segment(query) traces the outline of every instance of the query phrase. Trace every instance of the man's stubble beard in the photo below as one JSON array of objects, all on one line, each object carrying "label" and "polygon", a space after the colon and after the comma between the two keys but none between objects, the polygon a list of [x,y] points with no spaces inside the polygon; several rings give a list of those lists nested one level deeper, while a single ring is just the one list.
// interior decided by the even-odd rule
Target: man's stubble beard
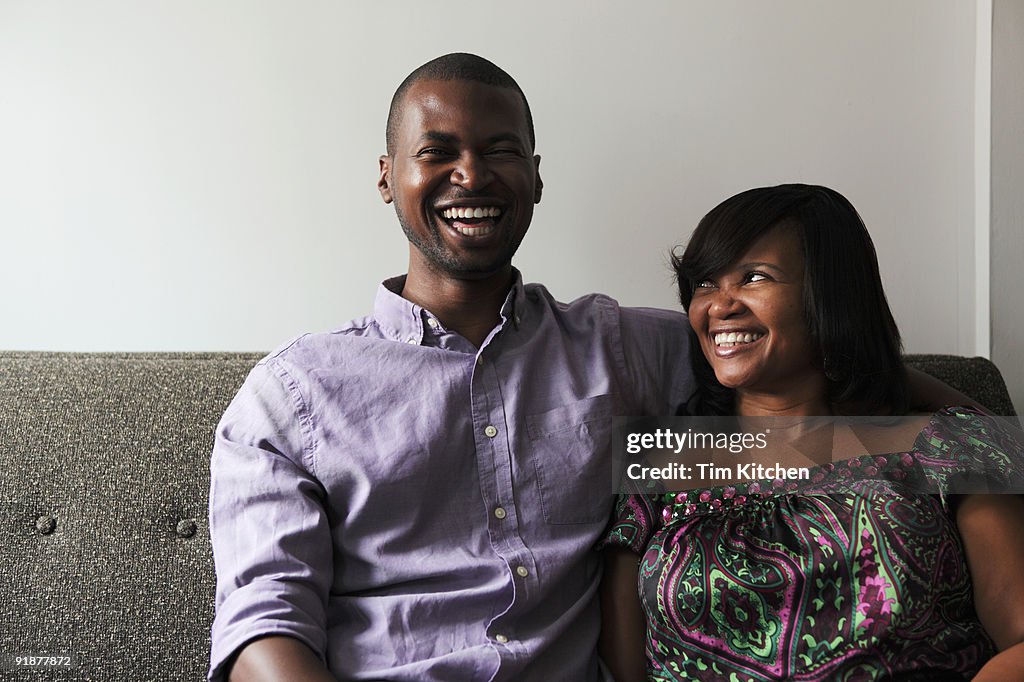
[{"label": "man's stubble beard", "polygon": [[429,233],[429,241],[411,229],[397,201],[394,204],[397,217],[401,227],[408,240],[424,257],[434,269],[459,279],[473,279],[496,272],[510,264],[513,257],[522,241],[522,237],[514,243],[509,242],[511,232],[505,231],[503,235],[504,241],[501,251],[492,261],[485,263],[466,263],[456,257],[446,246],[434,221],[428,221]]}]

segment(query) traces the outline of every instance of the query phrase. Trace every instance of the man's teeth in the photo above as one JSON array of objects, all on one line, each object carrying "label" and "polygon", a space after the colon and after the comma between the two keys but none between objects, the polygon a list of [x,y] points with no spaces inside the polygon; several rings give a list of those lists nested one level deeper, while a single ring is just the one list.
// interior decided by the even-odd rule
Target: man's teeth
[{"label": "man's teeth", "polygon": [[447,219],[466,218],[477,218],[498,217],[501,213],[501,209],[496,207],[454,207],[442,211],[442,216]]},{"label": "man's teeth", "polygon": [[468,226],[460,224],[452,226],[454,230],[455,230],[461,234],[472,237],[477,237],[484,236],[491,233],[497,228],[492,224],[481,226]]},{"label": "man's teeth", "polygon": [[718,333],[714,335],[714,341],[717,346],[724,347],[729,347],[749,343],[761,338],[766,334],[758,332],[754,333],[744,332],[729,332],[727,333]]}]

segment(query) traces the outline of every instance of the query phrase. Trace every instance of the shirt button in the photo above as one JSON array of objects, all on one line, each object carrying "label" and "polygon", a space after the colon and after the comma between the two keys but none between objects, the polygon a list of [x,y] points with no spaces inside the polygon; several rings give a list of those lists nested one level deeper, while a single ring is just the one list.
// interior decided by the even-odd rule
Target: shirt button
[{"label": "shirt button", "polygon": [[494,516],[499,519],[504,519],[507,515],[506,510],[502,507],[498,507],[494,509]]},{"label": "shirt button", "polygon": [[509,638],[505,635],[500,633],[495,635],[495,640],[500,643],[504,644],[509,642]]},{"label": "shirt button", "polygon": [[428,318],[427,321],[429,326],[433,329],[437,329],[439,326],[439,324],[437,320],[433,318]]},{"label": "shirt button", "polygon": [[409,344],[416,344],[418,343],[416,339],[415,338],[411,338],[407,340],[408,345]]},{"label": "shirt button", "polygon": [[528,569],[523,566],[519,566],[515,569],[518,576],[525,578],[529,575]]},{"label": "shirt button", "polygon": [[476,363],[481,366],[484,362],[482,355],[477,357]]},{"label": "shirt button", "polygon": [[487,425],[484,430],[485,435],[491,438],[494,438],[498,432],[497,428],[492,425]]}]

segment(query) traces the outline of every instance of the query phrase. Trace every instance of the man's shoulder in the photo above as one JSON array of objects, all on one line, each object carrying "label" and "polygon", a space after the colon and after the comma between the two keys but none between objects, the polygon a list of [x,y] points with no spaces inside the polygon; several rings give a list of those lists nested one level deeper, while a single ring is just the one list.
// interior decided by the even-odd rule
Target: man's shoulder
[{"label": "man's shoulder", "polygon": [[689,357],[691,332],[687,317],[679,311],[647,307],[621,306],[615,299],[603,294],[587,294],[567,303],[559,303],[541,285],[530,285],[526,293],[539,305],[546,300],[561,324],[573,333],[569,338],[586,339],[612,349],[617,367],[623,380],[621,386],[632,395],[627,407],[634,414],[674,414],[694,392],[694,382]]},{"label": "man's shoulder", "polygon": [[585,294],[568,302],[563,302],[556,299],[544,285],[536,283],[523,285],[527,298],[533,301],[543,302],[564,313],[587,314],[594,314],[598,311],[611,311],[617,315],[631,320],[646,321],[673,326],[688,324],[686,315],[678,311],[649,307],[622,306],[615,298],[603,293],[591,293]]},{"label": "man's shoulder", "polygon": [[525,287],[527,297],[531,300],[547,306],[557,315],[572,318],[599,318],[614,324],[625,332],[627,337],[641,339],[652,336],[661,338],[668,337],[684,344],[688,335],[689,325],[687,316],[679,311],[649,307],[621,306],[618,301],[610,296],[600,293],[586,294],[568,302],[561,302],[555,299],[542,284],[530,284]]},{"label": "man's shoulder", "polygon": [[381,339],[385,337],[370,315],[350,320],[338,328],[328,331],[302,333],[284,342],[265,356],[260,362],[266,364],[283,364],[299,367],[316,366],[326,359],[346,351],[361,339]]},{"label": "man's shoulder", "polygon": [[689,328],[688,317],[682,311],[648,307],[631,307],[623,306],[619,308],[621,317],[627,320],[640,322],[672,329],[676,329],[680,327]]}]

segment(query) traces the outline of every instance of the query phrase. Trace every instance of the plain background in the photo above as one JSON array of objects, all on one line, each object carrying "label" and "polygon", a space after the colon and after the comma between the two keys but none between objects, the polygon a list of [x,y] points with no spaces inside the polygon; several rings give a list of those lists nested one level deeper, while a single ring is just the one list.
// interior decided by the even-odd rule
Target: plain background
[{"label": "plain background", "polygon": [[875,239],[888,294],[909,351],[990,355],[1007,375],[1016,404],[1024,408],[1024,372],[1020,358],[1024,193],[1023,8],[1016,0],[718,1],[591,2],[586,0],[489,2],[171,2],[0,0],[0,225],[3,231],[0,310],[0,348],[26,350],[267,350],[302,331],[330,329],[369,311],[378,281],[404,271],[407,249],[391,207],[382,204],[375,187],[390,94],[409,71],[440,53],[469,50],[493,60],[519,80],[534,110],[545,195],[516,262],[528,281],[542,281],[563,301],[593,290],[607,292],[626,304],[677,307],[666,254],[685,240],[700,217],[721,200],[748,187],[797,181],[832,185],[857,206]]}]

